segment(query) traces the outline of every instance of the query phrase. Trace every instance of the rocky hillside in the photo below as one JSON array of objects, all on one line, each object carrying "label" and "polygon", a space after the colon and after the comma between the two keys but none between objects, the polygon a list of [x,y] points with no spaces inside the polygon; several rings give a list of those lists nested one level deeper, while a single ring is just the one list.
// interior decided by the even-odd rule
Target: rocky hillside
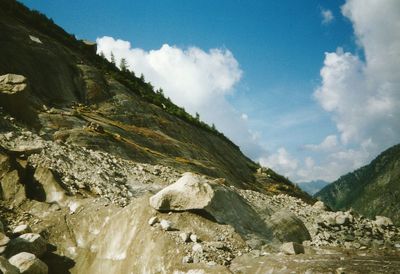
[{"label": "rocky hillside", "polygon": [[[0,48],[2,55],[0,66],[0,75],[5,75],[1,80],[3,90],[9,89],[11,85],[16,85],[19,90],[15,92],[3,91],[0,95],[0,105],[7,112],[26,124],[29,128],[34,129],[45,139],[63,142],[97,150],[105,151],[125,159],[173,167],[183,172],[189,170],[215,177],[227,178],[231,184],[244,188],[281,192],[296,195],[305,199],[310,198],[284,178],[271,171],[261,182],[255,174],[258,166],[244,155],[236,145],[215,129],[193,117],[174,104],[160,92],[154,90],[150,83],[146,83],[132,72],[119,70],[116,66],[96,54],[95,46],[79,41],[38,12],[31,11],[14,0],[2,0],[0,4]],[[20,76],[5,76],[12,73]]]},{"label": "rocky hillside", "polygon": [[284,177],[267,168],[258,166],[242,154],[237,146],[216,130],[188,114],[131,72],[122,71],[98,55],[94,46],[78,41],[40,13],[31,11],[13,0],[1,0],[0,5],[0,194],[0,273],[52,273],[175,273],[343,273],[396,273],[400,266],[400,229],[388,218],[380,216],[369,220],[353,211],[330,212],[322,202],[316,202]]},{"label": "rocky hillside", "polygon": [[400,145],[395,145],[382,153],[369,164],[355,171],[345,175],[323,189],[314,196],[323,201],[332,208],[336,210],[346,210],[351,208],[357,212],[366,216],[371,217],[377,215],[389,216],[395,223],[400,224],[400,210],[399,206],[400,202]]}]

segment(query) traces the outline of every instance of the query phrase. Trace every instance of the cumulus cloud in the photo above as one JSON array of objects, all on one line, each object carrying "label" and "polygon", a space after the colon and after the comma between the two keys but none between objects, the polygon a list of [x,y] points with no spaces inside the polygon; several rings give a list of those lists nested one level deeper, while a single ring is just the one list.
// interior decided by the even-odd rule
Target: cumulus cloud
[{"label": "cumulus cloud", "polygon": [[323,24],[327,24],[331,23],[334,19],[334,16],[331,10],[325,9],[321,9],[322,22]]},{"label": "cumulus cloud", "polygon": [[323,151],[323,152],[327,151],[331,151],[337,148],[338,144],[337,136],[335,135],[328,135],[320,144],[314,145],[316,144],[311,144],[305,145],[305,149],[318,152],[319,151]]},{"label": "cumulus cloud", "polygon": [[358,42],[365,54],[365,60],[361,60],[359,56],[340,49],[336,52],[326,53],[324,66],[321,70],[322,85],[315,91],[315,98],[325,110],[332,113],[343,143],[356,142],[362,142],[370,138],[373,143],[382,143],[382,147],[394,144],[400,140],[400,124],[398,120],[400,116],[400,110],[399,106],[400,100],[400,34],[399,30],[400,24],[400,2],[395,0],[377,1],[370,0],[366,1],[350,0],[342,8],[342,13],[352,21]]},{"label": "cumulus cloud", "polygon": [[296,174],[298,166],[298,160],[293,156],[283,147],[282,147],[277,150],[277,152],[272,154],[268,156],[264,156],[259,159],[259,161],[262,166],[266,166],[278,171],[287,176],[292,178],[296,176]]},{"label": "cumulus cloud", "polygon": [[[365,54],[361,55],[350,52],[346,52],[340,47],[334,52],[325,53],[324,64],[320,72],[321,78],[321,85],[314,91],[314,97],[323,110],[330,113],[338,132],[328,136],[318,144],[309,144],[302,148],[310,154],[301,161],[297,160],[297,169],[293,170],[294,165],[277,165],[278,171],[288,172],[293,180],[298,181],[321,179],[331,181],[346,173],[366,164],[384,150],[400,141],[400,34],[400,1],[396,0],[347,0],[342,9],[342,14],[351,21],[358,47]],[[323,17],[329,21],[330,16],[328,12],[322,12]],[[275,157],[286,154],[278,151]],[[290,159],[294,163],[296,159]]]},{"label": "cumulus cloud", "polygon": [[157,88],[162,88],[165,95],[178,105],[183,107],[193,115],[198,112],[202,120],[210,124],[214,123],[218,129],[239,145],[244,152],[251,157],[256,158],[265,150],[250,131],[248,125],[248,116],[239,112],[227,101],[227,96],[233,93],[235,84],[240,81],[242,74],[239,64],[230,51],[226,49],[212,49],[207,52],[197,47],[192,47],[184,49],[166,44],[162,45],[160,49],[146,51],[142,49],[132,47],[130,42],[105,36],[97,39],[98,52],[103,52],[107,58],[111,60],[111,51],[114,55],[118,65],[120,58],[125,58],[130,67],[137,75],[141,74]]}]

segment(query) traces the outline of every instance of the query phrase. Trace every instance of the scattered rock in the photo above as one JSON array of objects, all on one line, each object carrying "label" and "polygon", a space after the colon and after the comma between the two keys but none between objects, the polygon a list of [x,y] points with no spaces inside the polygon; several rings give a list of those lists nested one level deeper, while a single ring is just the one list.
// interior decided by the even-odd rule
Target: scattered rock
[{"label": "scattered rock", "polygon": [[164,231],[168,231],[172,230],[172,222],[167,220],[162,219],[160,222],[161,227]]},{"label": "scattered rock", "polygon": [[198,242],[198,236],[195,234],[191,234],[190,236],[190,240],[195,243]]},{"label": "scattered rock", "polygon": [[192,239],[190,239],[191,234],[189,233],[183,232],[179,234],[179,236],[182,240],[184,242],[188,242]]},{"label": "scattered rock", "polygon": [[186,264],[189,263],[193,263],[193,258],[190,256],[184,256],[182,260],[182,263]]},{"label": "scattered rock", "polygon": [[337,225],[344,225],[348,223],[349,221],[349,217],[342,212],[337,212],[337,217],[336,215],[335,221]]},{"label": "scattered rock", "polygon": [[15,266],[11,264],[10,263],[7,259],[1,256],[0,257],[0,273],[7,274],[18,274],[20,273],[19,269]]},{"label": "scattered rock", "polygon": [[283,244],[282,244],[280,248],[282,252],[288,255],[294,255],[304,253],[304,248],[302,244],[300,244],[293,242],[288,242]]},{"label": "scattered rock", "polygon": [[318,201],[314,203],[313,208],[315,208],[315,209],[324,211],[328,209],[327,208],[325,204],[321,201]]},{"label": "scattered rock", "polygon": [[61,203],[62,204],[65,199],[65,191],[60,185],[54,174],[50,169],[40,166],[38,166],[35,171],[34,175],[34,179],[40,184],[43,189],[45,196],[46,202],[50,203],[54,202]]},{"label": "scattered rock", "polygon": [[12,256],[21,252],[26,252],[31,253],[39,257],[45,253],[47,249],[47,243],[40,234],[32,233],[28,233],[20,236],[16,238],[11,240],[7,246],[6,251],[6,253],[8,257]]},{"label": "scattered rock", "polygon": [[13,229],[12,233],[17,236],[28,233],[31,233],[32,231],[29,225],[26,224],[22,224],[17,226]]},{"label": "scattered rock", "polygon": [[195,253],[201,253],[199,254],[203,253],[204,249],[203,251],[203,246],[201,244],[197,243],[195,243],[192,247],[192,251]]},{"label": "scattered rock", "polygon": [[33,254],[25,252],[23,252],[12,256],[9,260],[9,262],[13,265],[18,268],[21,274],[46,274],[48,273],[48,269],[47,265]]},{"label": "scattered rock", "polygon": [[383,227],[392,226],[393,224],[392,220],[390,218],[383,216],[376,216],[374,221],[373,222],[376,226]]},{"label": "scattered rock", "polygon": [[4,233],[0,233],[0,246],[4,246],[8,244],[10,240],[9,237],[7,237]]},{"label": "scattered rock", "polygon": [[152,226],[159,222],[158,217],[154,216],[155,217],[151,217],[148,221],[148,223],[151,227]]},{"label": "scattered rock", "polygon": [[222,250],[226,248],[225,244],[222,242],[218,242],[218,241],[216,242],[211,242],[210,245],[211,247]]}]

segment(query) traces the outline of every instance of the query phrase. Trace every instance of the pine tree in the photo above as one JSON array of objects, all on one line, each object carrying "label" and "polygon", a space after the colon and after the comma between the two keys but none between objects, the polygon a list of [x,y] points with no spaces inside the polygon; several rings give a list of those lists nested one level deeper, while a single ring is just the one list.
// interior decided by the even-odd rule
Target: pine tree
[{"label": "pine tree", "polygon": [[125,58],[121,58],[120,62],[120,66],[119,66],[121,71],[128,71],[128,66],[127,62]]},{"label": "pine tree", "polygon": [[200,116],[198,112],[196,112],[195,114],[195,118],[198,122],[200,120]]}]

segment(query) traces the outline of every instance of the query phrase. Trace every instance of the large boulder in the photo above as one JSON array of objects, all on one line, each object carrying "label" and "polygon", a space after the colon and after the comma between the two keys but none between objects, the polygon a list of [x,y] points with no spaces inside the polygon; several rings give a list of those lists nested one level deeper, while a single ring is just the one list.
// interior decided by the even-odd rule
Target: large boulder
[{"label": "large boulder", "polygon": [[295,242],[300,244],[304,241],[311,239],[310,233],[304,224],[297,216],[290,212],[285,210],[281,210],[273,214],[269,219],[270,224],[272,227],[274,236],[278,239],[283,242]]},{"label": "large boulder", "polygon": [[32,103],[29,96],[29,87],[26,79],[23,75],[11,74],[4,75],[0,75],[0,106],[2,107],[14,116],[30,124],[37,125],[37,115],[32,107]]},{"label": "large boulder", "polygon": [[1,256],[0,257],[0,273],[7,274],[19,274],[20,272],[18,268],[10,263],[7,259]]},{"label": "large boulder", "polygon": [[21,274],[46,274],[48,273],[48,269],[47,265],[33,254],[25,252],[23,252],[12,256],[9,260],[9,262],[13,265],[18,268]]},{"label": "large boulder", "polygon": [[1,93],[6,94],[17,94],[22,92],[26,90],[27,86],[26,79],[25,77],[21,75],[11,74],[7,74],[5,75],[1,75],[0,78],[0,89]]},{"label": "large boulder", "polygon": [[21,252],[26,252],[31,253],[39,257],[44,254],[47,250],[47,242],[40,234],[32,233],[26,233],[16,238],[11,240],[7,246],[6,251],[7,258],[8,257],[12,256]]},{"label": "large boulder", "polygon": [[219,223],[228,224],[235,228],[237,232],[245,236],[257,235],[259,237],[270,240],[272,239],[272,233],[266,224],[251,206],[238,194],[231,189],[219,183],[219,180],[210,181],[199,175],[188,172],[183,175],[177,182],[168,186],[150,198],[150,205],[154,208],[161,211],[195,211],[215,220]]},{"label": "large boulder", "polygon": [[40,185],[43,189],[45,196],[45,201],[49,203],[56,202],[60,204],[62,204],[65,200],[65,191],[60,185],[57,178],[56,177],[50,169],[44,167],[38,166],[40,167],[37,167],[34,174],[34,178],[36,182],[40,184]]}]

